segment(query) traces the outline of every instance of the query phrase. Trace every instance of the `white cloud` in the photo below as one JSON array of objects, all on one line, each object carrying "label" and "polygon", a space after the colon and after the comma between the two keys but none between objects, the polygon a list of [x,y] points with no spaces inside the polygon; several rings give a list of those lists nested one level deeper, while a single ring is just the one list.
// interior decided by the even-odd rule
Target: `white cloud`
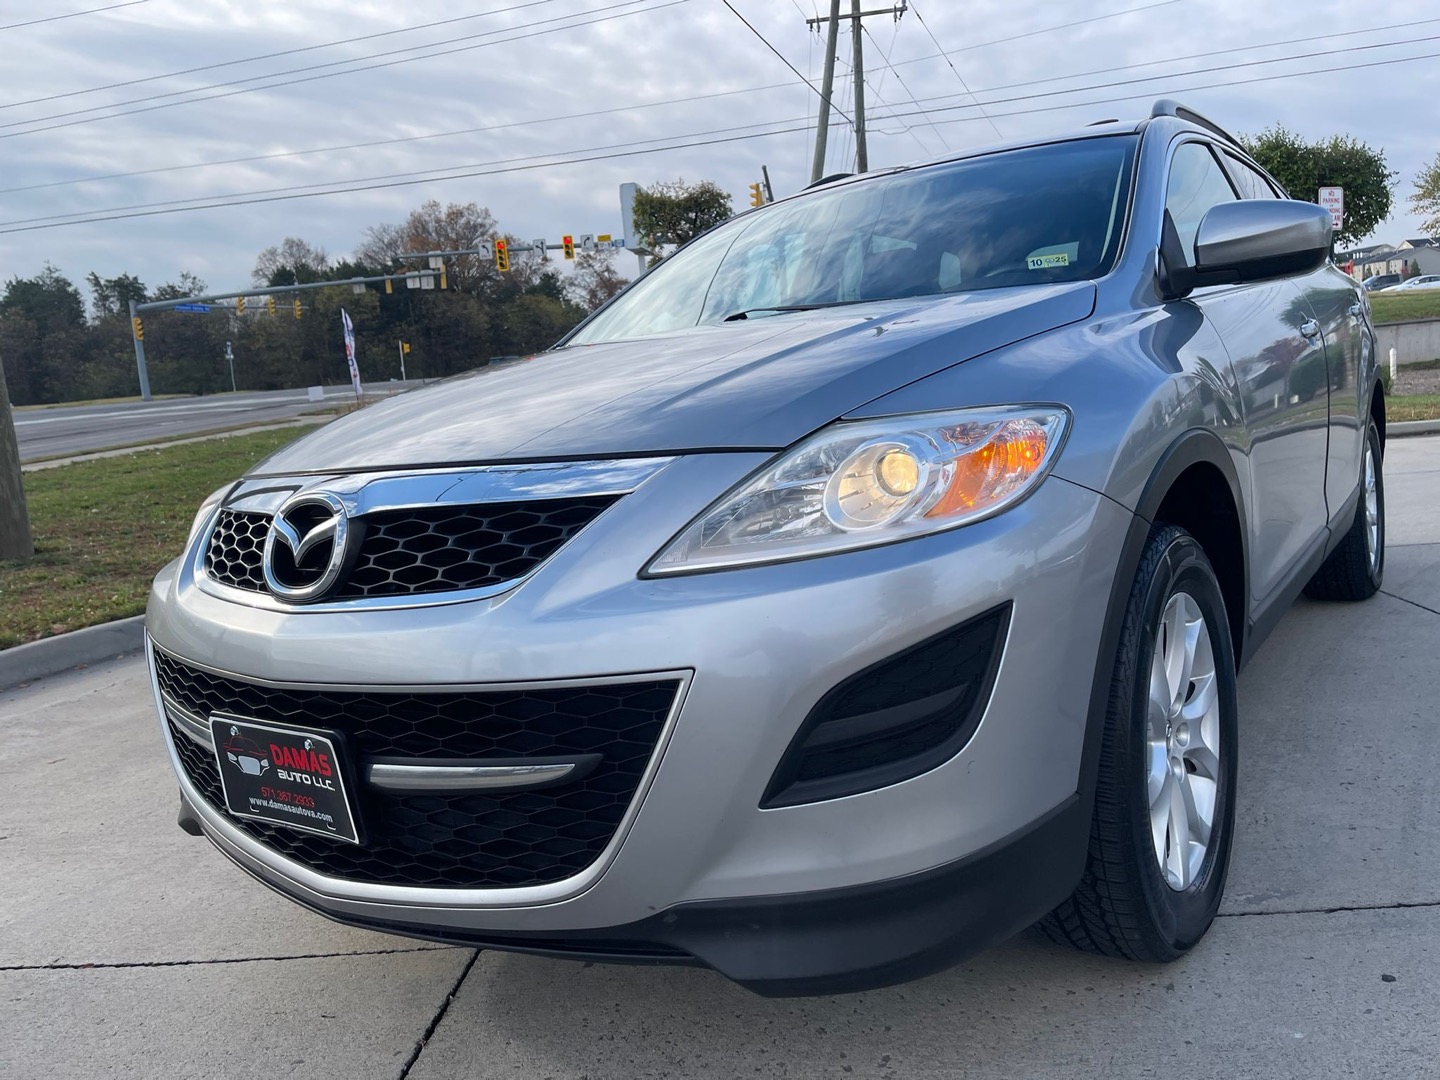
[{"label": "white cloud", "polygon": [[[503,124],[775,84],[775,89],[578,119],[379,146],[0,193],[0,221],[462,166],[778,121],[806,127],[816,99],[719,0],[694,0],[660,9],[656,0],[593,15],[620,0],[553,0],[448,25],[33,104],[16,102],[472,14],[444,0],[399,4],[343,0],[152,0],[117,11],[0,32],[0,155],[0,188]],[[1232,130],[1252,132],[1278,121],[1312,138],[1343,131],[1383,149],[1400,176],[1396,215],[1377,235],[1395,241],[1418,230],[1406,202],[1414,175],[1436,151],[1422,105],[1440,98],[1440,64],[1398,58],[1440,52],[1439,24],[1262,49],[1264,43],[1424,19],[1426,10],[1307,0],[1258,5],[1237,0],[1184,0],[1066,29],[985,45],[1128,6],[1085,7],[1049,0],[1022,10],[1001,0],[918,0],[922,14],[969,86],[988,101],[1004,139],[1022,138],[1103,118],[1142,116],[1155,97],[1177,95]],[[354,249],[367,225],[398,220],[424,199],[479,202],[522,238],[618,229],[618,184],[678,177],[714,179],[742,205],[764,162],[780,194],[808,180],[812,137],[808,130],[753,140],[395,188],[0,235],[0,276],[33,274],[48,259],[70,275],[136,273],[152,286],[191,269],[217,289],[244,286],[259,249],[295,234],[342,256]],[[886,120],[886,113],[912,111],[910,92],[931,107],[962,103],[959,80],[943,59],[904,63],[937,51],[912,10],[897,26],[885,17],[867,20],[872,167],[996,141],[989,123],[968,109]],[[124,105],[133,115],[28,133],[31,128],[83,119],[59,114],[343,60],[354,61],[418,45],[466,51],[268,90],[231,94],[252,82],[206,92],[231,96],[165,108],[173,98]],[[732,0],[778,50],[818,83],[820,40],[803,25],[817,0]],[[578,19],[625,16],[497,46],[471,34],[544,30],[536,21],[568,15]],[[1182,72],[1382,42],[1402,45],[1191,75]],[[1364,62],[1370,68],[1183,92],[1202,85]],[[848,168],[854,138],[838,127],[831,137],[830,169]],[[837,81],[836,104],[850,112],[848,80]],[[524,0],[482,0],[481,11],[515,7]],[[1244,51],[1187,61],[1175,58],[1231,48]],[[1102,89],[1097,87],[1159,73],[1165,78]],[[848,70],[848,34],[842,33],[842,77]],[[12,2],[8,22],[22,18],[24,5]],[[881,51],[898,65],[886,72]]]}]

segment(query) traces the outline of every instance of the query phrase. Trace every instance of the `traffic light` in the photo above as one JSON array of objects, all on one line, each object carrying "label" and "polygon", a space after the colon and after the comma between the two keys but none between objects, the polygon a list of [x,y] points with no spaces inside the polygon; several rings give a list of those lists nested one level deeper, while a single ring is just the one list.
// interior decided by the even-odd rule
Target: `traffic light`
[{"label": "traffic light", "polygon": [[267,297],[267,312],[272,317],[276,315],[276,303],[274,297]]},{"label": "traffic light", "polygon": [[295,319],[301,319],[302,315],[302,306],[301,301],[298,297],[293,300],[293,314]]},{"label": "traffic light", "polygon": [[439,278],[438,287],[443,290],[447,289],[447,276],[446,269],[442,267],[439,273]]},{"label": "traffic light", "polygon": [[393,282],[391,278],[387,277],[384,282],[384,290],[387,295],[393,295]]},{"label": "traffic light", "polygon": [[564,235],[562,239],[563,258],[567,260],[574,260],[575,256],[575,247],[572,235]]},{"label": "traffic light", "polygon": [[144,336],[143,325],[141,318],[137,316],[132,317],[133,332],[136,341],[143,341]]},{"label": "traffic light", "polygon": [[762,184],[758,182],[750,184],[751,199],[750,204],[753,207],[758,207],[764,205],[765,201]]},{"label": "traffic light", "polygon": [[494,244],[495,263],[497,271],[502,272],[508,272],[510,269],[510,265],[508,253],[508,243],[503,239],[497,239]]},{"label": "traffic light", "polygon": [[243,316],[245,311],[245,297],[236,297],[236,312],[237,316]]}]

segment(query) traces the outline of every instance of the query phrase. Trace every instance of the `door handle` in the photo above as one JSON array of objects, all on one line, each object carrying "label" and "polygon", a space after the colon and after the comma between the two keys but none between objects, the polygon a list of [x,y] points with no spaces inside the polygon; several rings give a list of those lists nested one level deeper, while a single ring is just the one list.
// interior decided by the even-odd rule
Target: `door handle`
[{"label": "door handle", "polygon": [[1316,320],[1312,319],[1306,321],[1300,326],[1299,331],[1304,337],[1312,339],[1319,335],[1320,331],[1320,325]]}]

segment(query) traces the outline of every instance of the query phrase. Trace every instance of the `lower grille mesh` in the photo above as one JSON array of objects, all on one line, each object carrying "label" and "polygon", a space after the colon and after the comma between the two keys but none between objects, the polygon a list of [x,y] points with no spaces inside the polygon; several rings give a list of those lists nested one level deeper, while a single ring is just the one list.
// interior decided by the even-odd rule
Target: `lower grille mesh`
[{"label": "lower grille mesh", "polygon": [[[573,783],[535,791],[500,793],[395,793],[359,784],[353,799],[366,835],[363,847],[234,816],[232,823],[262,844],[318,872],[359,882],[451,888],[517,887],[557,882],[585,870],[604,850],[633,799],[679,687],[673,679],[579,687],[487,693],[394,694],[276,689],[202,672],[156,650],[156,676],[165,695],[198,717],[224,711],[256,719],[342,732],[351,752],[398,762],[407,759],[602,754],[596,769]],[[192,741],[171,721],[171,733],[187,778],[211,805],[224,813],[223,793],[213,754]]]}]

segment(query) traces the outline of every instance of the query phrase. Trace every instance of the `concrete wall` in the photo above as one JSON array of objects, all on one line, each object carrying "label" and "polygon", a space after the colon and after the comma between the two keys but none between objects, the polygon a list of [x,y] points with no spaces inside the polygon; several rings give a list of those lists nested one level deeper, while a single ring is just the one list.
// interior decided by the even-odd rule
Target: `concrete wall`
[{"label": "concrete wall", "polygon": [[1403,364],[1440,359],[1440,319],[1429,319],[1381,324],[1376,326],[1378,357],[1382,364],[1388,364],[1390,348],[1396,349],[1398,364]]}]

